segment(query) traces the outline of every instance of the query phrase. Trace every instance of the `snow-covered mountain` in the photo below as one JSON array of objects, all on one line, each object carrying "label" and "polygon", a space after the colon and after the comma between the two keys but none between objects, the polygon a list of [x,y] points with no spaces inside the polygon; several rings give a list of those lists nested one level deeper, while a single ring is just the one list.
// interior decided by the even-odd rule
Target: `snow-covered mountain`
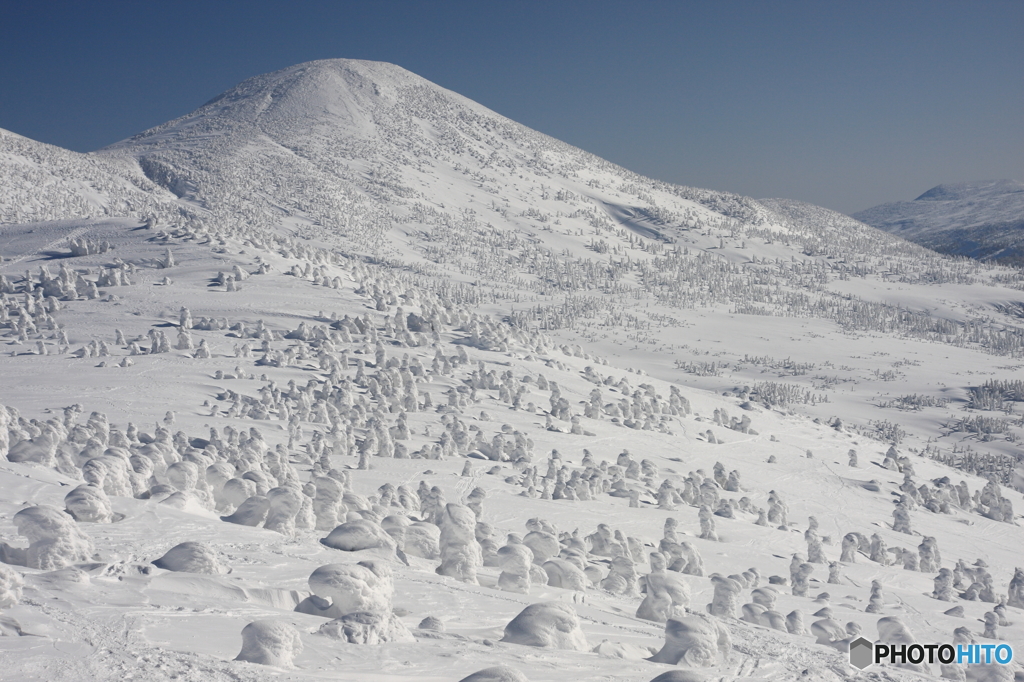
[{"label": "snow-covered mountain", "polygon": [[887,203],[853,214],[855,219],[943,253],[999,262],[1019,264],[1024,263],[1024,183],[1012,180],[955,183],[939,185],[929,190],[913,201]]},{"label": "snow-covered mountain", "polygon": [[830,210],[785,199],[759,200],[654,181],[552,139],[390,64],[329,59],[249,79],[193,113],[92,154],[75,154],[6,133],[0,135],[0,430],[0,632],[0,669],[5,680],[156,679],[534,680],[914,680],[970,673],[972,679],[1005,679],[1023,668],[921,666],[854,669],[845,650],[858,634],[891,642],[1006,641],[1024,652],[1020,471],[1024,281],[1019,271],[946,257]]},{"label": "snow-covered mountain", "polygon": [[34,141],[0,128],[0,223],[14,223],[90,217],[138,215],[160,211],[170,214],[174,211],[169,205],[174,196],[146,178],[136,165],[94,155],[82,154]]}]

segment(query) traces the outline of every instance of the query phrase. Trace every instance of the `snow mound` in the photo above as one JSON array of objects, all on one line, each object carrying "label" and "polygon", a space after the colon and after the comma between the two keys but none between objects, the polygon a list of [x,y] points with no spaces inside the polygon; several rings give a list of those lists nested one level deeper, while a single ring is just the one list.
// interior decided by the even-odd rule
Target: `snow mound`
[{"label": "snow mound", "polygon": [[320,634],[354,644],[372,644],[413,641],[413,636],[392,611],[393,583],[392,570],[386,562],[381,560],[366,560],[356,564],[330,564],[319,567],[309,576],[308,583],[313,595],[299,604],[295,611],[333,619],[319,628]]},{"label": "snow mound", "polygon": [[270,502],[266,496],[260,495],[253,495],[245,499],[232,514],[220,517],[222,521],[252,527],[256,527],[264,523],[267,518],[270,507]]},{"label": "snow mound", "polygon": [[179,544],[169,550],[160,558],[152,562],[156,567],[175,572],[184,572],[215,575],[228,573],[229,569],[222,565],[213,549],[204,543],[188,541]]},{"label": "snow mound", "polygon": [[323,545],[339,550],[352,552],[370,549],[381,549],[393,552],[398,548],[394,539],[382,528],[377,524],[365,519],[356,519],[337,526],[327,537],[320,540]]},{"label": "snow mound", "polygon": [[528,678],[521,672],[506,666],[495,666],[478,671],[463,678],[458,682],[529,682]]},{"label": "snow mound", "polygon": [[[391,569],[385,562],[377,560],[368,560],[353,564],[330,564],[322,566],[313,571],[308,580],[309,587],[316,600],[308,599],[298,606],[296,610],[330,618],[339,618],[351,612],[389,612],[394,589]],[[305,610],[312,607],[316,610]]]},{"label": "snow mound", "polygon": [[663,673],[652,679],[650,682],[705,682],[710,678],[698,672],[690,670],[676,670]]},{"label": "snow mound", "polygon": [[529,605],[505,626],[503,637],[501,641],[529,646],[584,651],[589,649],[578,617],[574,609],[568,605],[556,602],[544,602]]}]

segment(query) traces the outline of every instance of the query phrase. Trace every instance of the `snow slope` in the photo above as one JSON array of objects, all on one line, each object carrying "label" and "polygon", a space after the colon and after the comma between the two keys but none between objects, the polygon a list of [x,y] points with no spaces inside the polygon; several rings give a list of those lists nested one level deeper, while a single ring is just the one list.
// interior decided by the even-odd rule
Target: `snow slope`
[{"label": "snow slope", "polygon": [[[1014,469],[1020,459],[1024,288],[1018,271],[947,258],[822,208],[785,200],[757,200],[650,180],[521,126],[393,65],[331,59],[252,78],[192,114],[90,155],[76,155],[22,140],[17,158],[33,158],[57,197],[0,225],[0,368],[0,449],[0,588],[24,582],[18,604],[0,607],[0,659],[6,680],[153,679],[454,680],[502,664],[532,680],[599,679],[644,682],[688,667],[645,660],[665,645],[665,625],[638,617],[651,551],[676,551],[665,522],[702,557],[703,571],[666,573],[690,603],[664,606],[685,620],[717,603],[713,624],[732,640],[690,679],[935,679],[940,669],[851,668],[840,644],[817,644],[810,625],[877,636],[880,617],[898,616],[920,642],[948,641],[964,626],[982,643],[985,614],[1010,593],[1024,538]],[[568,648],[540,648],[502,640],[507,626],[525,607],[547,601],[571,608],[580,622]],[[75,189],[95,165],[149,198],[83,213]],[[528,573],[526,592],[511,590],[496,552],[510,535],[562,560]],[[778,615],[800,612],[805,626],[796,633],[737,618],[754,597],[757,586],[775,582]],[[313,571],[331,563],[363,621],[325,618]],[[959,568],[952,602],[934,598],[936,567],[910,571],[925,537],[936,538],[943,569]],[[268,665],[239,660],[243,627],[269,618],[285,644],[266,639]],[[68,535],[52,545],[21,511],[42,505],[101,518],[50,524]],[[793,555],[835,563],[839,583],[827,583],[829,564],[813,562],[807,594],[792,594]],[[184,541],[206,546],[184,572],[153,564]],[[1023,650],[1024,611],[1011,605],[997,635]],[[844,536],[878,537],[871,547],[841,559]],[[721,601],[724,575],[745,583],[728,609]],[[319,542],[329,536],[376,545],[347,552]],[[910,535],[892,527],[901,494],[910,518]],[[0,196],[4,211],[26,200],[4,184]],[[872,580],[882,584],[881,605],[867,612]],[[8,155],[1,172],[17,180],[21,166]],[[969,600],[972,579],[992,591]],[[944,477],[969,495],[953,499]],[[538,621],[536,636],[559,638]]]},{"label": "snow slope", "polygon": [[85,218],[106,216],[141,215],[161,211],[171,214],[179,209],[171,204],[175,197],[147,179],[133,164],[125,164],[99,157],[78,153],[37,142],[0,128],[0,184],[3,188],[0,204],[0,223],[15,223],[72,218]]},{"label": "snow slope", "polygon": [[944,184],[932,188],[913,201],[888,203],[853,214],[857,220],[947,254],[967,256],[984,260],[1019,264],[1024,256],[1024,183],[1012,180]]}]

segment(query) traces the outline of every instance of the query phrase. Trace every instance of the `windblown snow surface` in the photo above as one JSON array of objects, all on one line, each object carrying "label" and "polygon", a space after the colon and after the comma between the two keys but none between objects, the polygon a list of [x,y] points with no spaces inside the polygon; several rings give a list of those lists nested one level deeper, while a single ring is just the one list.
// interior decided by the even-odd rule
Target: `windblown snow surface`
[{"label": "windblown snow surface", "polygon": [[1024,394],[1024,279],[1017,270],[950,259],[820,207],[675,186],[645,178],[524,127],[388,63],[335,60],[304,64],[246,81],[193,113],[93,154],[77,154],[0,132],[0,460],[0,675],[5,680],[655,680],[813,680],[1020,679],[1024,667],[851,667],[844,649],[857,633],[931,643],[1005,640],[1024,656],[1024,564],[1019,462]]}]

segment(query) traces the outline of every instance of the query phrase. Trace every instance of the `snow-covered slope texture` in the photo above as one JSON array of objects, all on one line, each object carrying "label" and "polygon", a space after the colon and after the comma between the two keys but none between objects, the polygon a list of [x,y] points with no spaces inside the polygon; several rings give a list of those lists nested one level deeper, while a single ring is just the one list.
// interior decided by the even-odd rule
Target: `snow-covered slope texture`
[{"label": "snow-covered slope texture", "polygon": [[853,214],[857,220],[944,253],[1000,262],[1024,264],[1024,183],[1012,180],[998,180],[938,185],[912,201],[887,203]]},{"label": "snow-covered slope texture", "polygon": [[[419,285],[452,292],[523,328],[532,328],[615,352],[623,346],[649,350],[664,378],[686,375],[693,384],[720,391],[767,377],[755,373],[789,376],[788,361],[778,357],[779,340],[796,318],[811,337],[878,335],[913,351],[917,343],[938,343],[969,356],[1019,357],[1024,351],[1019,273],[952,260],[823,208],[782,200],[755,200],[725,193],[676,186],[645,178],[520,125],[392,64],[327,59],[248,79],[195,112],[88,156],[135,169],[180,199],[156,216],[173,230],[244,240],[268,249],[283,235],[344,254],[363,257],[420,276]],[[889,393],[891,370],[871,366],[869,377],[845,363],[830,375],[807,373],[802,390],[856,384],[860,389],[824,399],[843,401],[851,425],[892,441],[891,421],[860,410],[868,385]],[[928,446],[959,432],[938,416],[918,423],[912,433]],[[901,364],[908,385],[940,389],[960,379],[938,377],[930,364],[911,371]],[[810,348],[804,366],[829,367],[836,345]],[[681,344],[679,331],[698,324],[717,340],[691,339]],[[790,406],[822,418],[835,416],[812,399]],[[1013,443],[988,439],[985,449],[1015,458]]]},{"label": "snow-covered slope texture", "polygon": [[[588,295],[585,304],[608,307],[616,294],[635,293],[686,307],[718,303],[788,315],[837,315],[850,310],[850,301],[819,286],[807,297],[807,284],[845,276],[897,275],[902,282],[974,281],[971,266],[961,266],[867,228],[828,228],[805,208],[808,219],[793,221],[791,208],[780,214],[749,198],[670,185],[639,176],[518,124],[391,64],[329,59],[249,79],[197,111],[98,153],[103,156],[136,158],[149,177],[208,211],[217,229],[277,229],[353,252],[400,261],[425,273],[442,273],[500,289],[529,303],[540,294],[612,294],[601,299]],[[882,327],[892,312],[878,307],[869,326]],[[644,257],[623,258],[640,244]],[[722,285],[706,287],[707,276],[719,279]],[[771,295],[777,287],[800,294]]]},{"label": "snow-covered slope texture", "polygon": [[[148,176],[183,197],[199,202],[221,220],[238,221],[240,214],[253,226],[305,224],[348,242],[349,247],[389,251],[391,240],[410,230],[392,229],[401,223],[468,223],[501,215],[501,223],[545,225],[549,231],[557,215],[581,202],[592,214],[591,193],[603,200],[602,186],[640,181],[633,192],[653,189],[651,181],[629,173],[587,153],[529,129],[391,64],[346,60],[312,62],[250,79],[192,113],[99,152],[101,156],[137,158]],[[640,231],[644,220],[663,222],[733,214],[749,221],[763,221],[764,211],[748,198],[656,184],[675,198],[672,210],[638,206],[634,196],[624,205],[598,202],[598,216],[584,216],[599,222],[609,210],[634,214]],[[700,202],[713,210],[697,211]]]},{"label": "snow-covered slope texture", "polygon": [[189,207],[174,205],[175,196],[147,179],[134,163],[75,152],[37,142],[0,128],[0,224],[82,218],[187,213]]},{"label": "snow-covered slope texture", "polygon": [[[6,680],[138,680],[610,681],[964,679],[964,669],[851,668],[844,648],[856,637],[1024,644],[1020,471],[1024,282],[1019,271],[943,256],[819,207],[674,186],[647,179],[514,123],[392,65],[339,60],[306,64],[249,80],[193,114],[89,156],[49,150],[57,207],[94,162],[154,199],[144,210],[114,202],[107,213],[33,215],[0,224],[0,628],[0,665]],[[1002,669],[972,668],[971,679],[1006,679]]]}]

